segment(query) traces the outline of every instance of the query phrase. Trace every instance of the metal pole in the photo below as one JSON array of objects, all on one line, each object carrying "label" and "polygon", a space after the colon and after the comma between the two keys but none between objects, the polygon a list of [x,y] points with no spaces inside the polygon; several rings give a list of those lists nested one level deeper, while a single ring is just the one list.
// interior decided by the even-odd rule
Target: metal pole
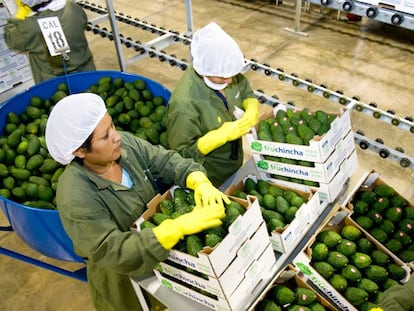
[{"label": "metal pole", "polygon": [[193,29],[192,9],[192,5],[191,0],[185,0],[186,4],[186,11],[187,23],[187,27],[188,33],[192,35]]},{"label": "metal pole", "polygon": [[295,24],[294,29],[289,28],[285,28],[286,31],[291,32],[304,36],[308,36],[308,34],[300,31],[300,21],[302,4],[302,0],[296,0],[295,20]]},{"label": "metal pole", "polygon": [[123,56],[120,38],[118,31],[112,0],[106,0],[106,4],[108,12],[108,15],[112,30],[113,38],[114,40],[117,53],[119,65],[122,72],[124,72],[126,68],[125,62]]}]

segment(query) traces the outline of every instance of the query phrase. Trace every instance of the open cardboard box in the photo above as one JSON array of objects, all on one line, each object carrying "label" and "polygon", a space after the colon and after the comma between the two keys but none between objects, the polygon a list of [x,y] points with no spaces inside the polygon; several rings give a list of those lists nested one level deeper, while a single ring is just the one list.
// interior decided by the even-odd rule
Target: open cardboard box
[{"label": "open cardboard box", "polygon": [[[317,235],[322,231],[331,230],[338,232],[346,225],[352,225],[356,227],[360,227],[349,217],[349,210],[341,209],[334,215],[325,221],[314,234],[307,244],[304,252],[300,252],[293,260],[293,264],[301,273],[303,280],[321,293],[332,305],[341,310],[357,311],[359,309],[352,305],[345,297],[345,296],[333,287],[330,282],[320,275],[312,265],[312,251],[311,247],[316,240]],[[409,279],[411,271],[410,267],[397,258],[391,256],[390,252],[374,239],[367,235],[361,230],[363,234],[363,237],[368,238],[376,247],[378,249],[390,256],[392,262],[404,268],[407,273],[406,278],[399,282],[403,283]]]},{"label": "open cardboard box", "polygon": [[[229,232],[223,240],[212,249],[206,246],[196,257],[173,248],[170,251],[168,259],[169,260],[178,264],[207,275],[219,278],[235,258],[243,245],[259,228],[264,221],[260,209],[259,203],[255,197],[250,196],[245,200],[234,198],[231,199],[240,203],[246,210],[244,214],[240,216],[232,223],[228,229]],[[159,205],[164,200],[173,198],[172,189],[161,195],[156,195],[147,205],[147,209],[134,224],[135,228],[139,228],[141,222],[150,218],[154,213],[159,211]]]},{"label": "open cardboard box", "polygon": [[[330,130],[321,137],[315,136],[313,140],[311,140],[309,146],[272,142],[259,140],[257,134],[257,128],[252,128],[251,132],[247,134],[247,138],[252,153],[302,160],[323,163],[334,150],[338,142],[348,134],[351,130],[350,111],[353,109],[348,109],[344,110],[340,109],[335,120],[331,124]],[[263,114],[263,120],[275,116],[278,110],[282,109],[286,111],[288,106],[280,104],[275,107],[273,111],[269,111],[267,114]]]},{"label": "open cardboard box", "polygon": [[331,179],[329,183],[319,183],[318,186],[308,186],[303,184],[295,183],[290,181],[286,181],[279,179],[273,178],[270,174],[262,172],[260,174],[262,179],[268,180],[272,182],[277,185],[284,186],[303,191],[317,191],[319,195],[321,201],[333,202],[340,196],[347,184],[350,178],[358,167],[358,160],[356,150],[354,150],[350,156],[345,160],[341,164],[338,171],[335,176]]},{"label": "open cardboard box", "polygon": [[[263,252],[270,244],[265,223],[262,223],[258,230],[242,245],[237,255],[220,277],[216,278],[216,277],[204,275],[202,276],[196,273],[192,273],[185,267],[168,261],[159,263],[157,270],[173,277],[195,287],[221,298],[231,297],[232,294],[244,279],[246,274],[252,263],[258,261],[260,256]],[[269,265],[272,262],[268,261]]]},{"label": "open cardboard box", "polygon": [[[397,197],[398,196],[404,199],[406,203],[406,206],[402,208],[404,214],[404,209],[413,209],[414,205],[405,198],[397,191],[395,190],[393,186],[385,182],[381,177],[379,173],[374,170],[369,171],[371,172],[366,172],[360,179],[356,184],[343,203],[343,207],[350,211],[350,217],[354,220],[359,216],[355,213],[354,206],[355,201],[358,200],[358,195],[364,191],[369,192],[373,192],[375,187],[378,185],[386,185],[392,187],[395,191],[393,196]],[[391,239],[397,230],[400,229],[401,221],[394,221],[395,232],[387,235]],[[411,237],[412,242],[414,245],[414,232],[409,230],[407,234]],[[374,240],[376,238],[367,230],[361,227],[361,228],[366,234],[371,236]],[[383,212],[378,212],[379,217],[386,219],[386,215],[385,211]],[[408,264],[414,269],[414,261],[404,261]],[[398,253],[390,253],[396,257],[400,260],[402,260]],[[406,245],[405,244],[403,250],[404,250],[411,245]],[[381,228],[381,224],[374,227],[378,227]],[[387,247],[385,242],[383,243],[384,247]],[[412,226],[409,222],[408,226]],[[414,210],[412,214],[414,215]],[[413,247],[410,248],[414,249]]]},{"label": "open cardboard box", "polygon": [[[259,298],[258,303],[264,299],[268,299],[272,300],[276,302],[273,298],[270,293],[275,286],[279,285],[283,285],[293,290],[298,287],[309,289],[315,292],[316,296],[316,301],[323,305],[327,309],[325,310],[330,310],[335,311],[336,309],[331,305],[329,301],[322,296],[313,288],[308,284],[307,284],[305,280],[301,278],[301,273],[290,263],[287,267],[279,272],[277,277],[272,285],[268,290],[263,292]],[[291,304],[283,306],[288,309],[290,306],[295,304],[295,301]]]},{"label": "open cardboard box", "polygon": [[[302,205],[298,210],[292,222],[288,224],[284,228],[280,228],[270,233],[270,239],[274,249],[279,252],[283,253],[287,253],[292,251],[310,227],[316,220],[318,216],[322,213],[323,209],[320,203],[319,194],[316,192],[306,192],[283,186],[274,185],[270,182],[270,187],[277,187],[284,190],[292,190],[305,199],[307,202]],[[261,178],[257,176],[249,174],[246,174],[246,176],[226,189],[224,193],[230,196],[238,191],[242,191],[244,188],[244,182],[249,177],[256,181]]]},{"label": "open cardboard box", "polygon": [[342,164],[355,150],[355,146],[353,134],[351,130],[346,137],[339,141],[331,155],[323,163],[313,162],[313,166],[306,166],[298,164],[292,164],[266,159],[265,156],[258,154],[252,154],[259,171],[272,174],[294,178],[318,182],[327,183],[337,174]]},{"label": "open cardboard box", "polygon": [[214,310],[225,311],[244,310],[247,304],[251,299],[251,295],[262,282],[267,282],[269,277],[269,272],[273,270],[275,259],[274,252],[270,244],[269,244],[264,251],[260,254],[257,260],[253,261],[243,275],[243,279],[238,285],[231,295],[225,297],[223,296],[215,296],[199,290],[199,287],[190,286],[189,284],[181,281],[157,270],[154,271],[156,276],[160,281],[162,285],[178,293]]}]

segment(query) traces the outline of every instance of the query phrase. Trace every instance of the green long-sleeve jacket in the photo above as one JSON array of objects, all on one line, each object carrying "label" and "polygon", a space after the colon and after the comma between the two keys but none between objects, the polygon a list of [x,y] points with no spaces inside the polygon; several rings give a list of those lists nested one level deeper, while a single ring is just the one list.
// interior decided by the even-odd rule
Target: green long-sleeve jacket
[{"label": "green long-sleeve jacket", "polygon": [[97,310],[120,311],[141,310],[137,298],[128,276],[143,276],[151,272],[157,263],[167,258],[169,252],[161,246],[151,229],[145,229],[139,232],[130,232],[130,227],[146,209],[146,205],[156,194],[151,177],[159,179],[168,184],[176,184],[185,187],[188,174],[194,171],[205,171],[201,165],[189,159],[184,159],[177,153],[162,147],[154,146],[128,133],[121,132],[122,137],[121,166],[128,171],[133,182],[132,188],[103,179],[77,163],[73,162],[66,167],[59,180],[57,191],[57,207],[65,230],[73,241],[75,252],[86,259],[88,282],[92,297]]},{"label": "green long-sleeve jacket", "polygon": [[166,122],[169,147],[177,151],[184,157],[191,158],[200,163],[206,168],[209,178],[216,187],[220,186],[243,164],[243,159],[242,138],[229,142],[204,156],[198,151],[197,144],[198,139],[206,134],[210,131],[219,128],[224,122],[236,120],[233,113],[236,106],[242,108],[243,99],[256,97],[247,80],[241,73],[234,77],[231,84],[225,88],[225,92],[228,105],[228,110],[222,101],[215,91],[206,86],[203,80],[197,75],[191,64],[186,70],[177,85],[172,94],[167,107],[167,115]]},{"label": "green long-sleeve jacket", "polygon": [[85,30],[87,25],[87,17],[82,8],[73,1],[67,1],[63,9],[55,11],[47,10],[37,13],[22,20],[14,18],[10,18],[4,28],[4,38],[6,43],[9,48],[18,52],[27,52],[33,76],[35,83],[36,83],[65,74],[61,55],[52,57],[49,52],[37,20],[41,18],[56,16],[58,17],[70,49],[69,55],[70,60],[65,63],[67,73],[95,70],[95,67],[92,54],[89,48],[85,34]]},{"label": "green long-sleeve jacket", "polygon": [[402,285],[395,285],[386,290],[380,300],[379,306],[385,311],[414,311],[414,277],[411,277],[409,281]]}]

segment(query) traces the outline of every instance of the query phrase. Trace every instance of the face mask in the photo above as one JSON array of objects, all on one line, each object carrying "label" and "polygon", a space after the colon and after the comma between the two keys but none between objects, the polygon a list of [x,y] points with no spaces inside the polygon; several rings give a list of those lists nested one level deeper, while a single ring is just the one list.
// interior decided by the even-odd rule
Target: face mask
[{"label": "face mask", "polygon": [[227,87],[228,83],[218,84],[214,83],[205,76],[203,76],[203,79],[206,85],[210,88],[214,90],[221,90]]}]

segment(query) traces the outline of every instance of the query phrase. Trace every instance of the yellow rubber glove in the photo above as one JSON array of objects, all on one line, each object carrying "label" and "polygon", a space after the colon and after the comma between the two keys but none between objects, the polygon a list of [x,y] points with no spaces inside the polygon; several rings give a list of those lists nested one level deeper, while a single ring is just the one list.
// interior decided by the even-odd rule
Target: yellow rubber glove
[{"label": "yellow rubber glove", "polygon": [[200,171],[195,171],[188,175],[186,182],[187,188],[194,190],[194,197],[196,205],[196,208],[202,207],[215,206],[224,207],[223,201],[228,204],[230,203],[229,198],[222,192],[212,185],[210,181],[204,173]]},{"label": "yellow rubber glove", "polygon": [[32,13],[32,11],[30,7],[25,4],[20,1],[22,0],[16,0],[16,5],[17,7],[15,17],[18,19],[24,19]]},{"label": "yellow rubber glove", "polygon": [[250,126],[250,127],[254,126],[258,122],[259,112],[259,101],[255,98],[248,98],[243,101],[242,105],[245,111],[242,118],[245,118],[249,120],[251,125]]},{"label": "yellow rubber glove", "polygon": [[370,311],[383,311],[383,309],[379,307],[375,307],[375,308],[370,309]]},{"label": "yellow rubber glove", "polygon": [[193,211],[182,215],[174,219],[169,219],[165,220],[158,226],[152,229],[157,239],[165,249],[171,249],[181,239],[186,235],[191,235],[212,227],[216,227],[222,225],[221,219],[225,217],[225,210],[223,206],[215,205],[207,206],[209,207],[193,209]]},{"label": "yellow rubber glove", "polygon": [[218,148],[225,144],[226,142],[235,140],[241,137],[249,131],[252,126],[250,120],[246,118],[230,122],[226,122],[222,124],[222,126],[215,130],[210,131],[206,134],[198,139],[197,143],[197,147],[200,152],[205,155]]}]

